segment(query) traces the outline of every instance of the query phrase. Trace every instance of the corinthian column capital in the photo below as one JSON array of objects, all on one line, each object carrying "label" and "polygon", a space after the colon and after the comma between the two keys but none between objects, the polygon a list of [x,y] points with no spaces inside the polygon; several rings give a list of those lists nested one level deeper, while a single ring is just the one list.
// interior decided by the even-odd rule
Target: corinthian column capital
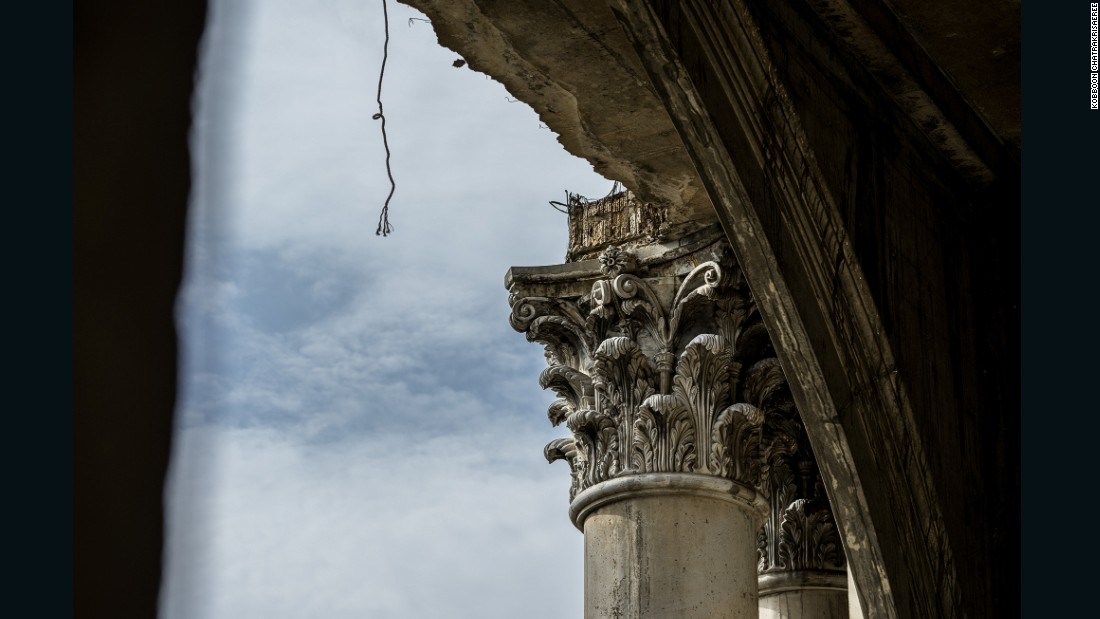
[{"label": "corinthian column capital", "polygon": [[600,482],[627,475],[658,473],[686,473],[724,478],[755,489],[760,485],[765,420],[775,404],[772,397],[783,378],[745,282],[723,238],[712,229],[670,247],[659,245],[629,250],[609,245],[598,258],[555,267],[512,269],[509,274],[512,327],[545,346],[549,366],[539,378],[542,385],[560,396],[548,409],[550,423],[567,427],[571,436],[551,442],[544,450],[549,461],[567,460],[572,472],[571,497]]},{"label": "corinthian column capital", "polygon": [[538,380],[559,396],[547,409],[550,422],[569,431],[544,448],[548,461],[567,461],[571,471],[570,516],[586,537],[586,616],[683,616],[685,590],[714,593],[690,602],[697,617],[755,617],[762,610],[806,605],[834,609],[822,616],[842,616],[833,599],[837,577],[844,582],[843,551],[806,434],[785,377],[749,289],[723,234],[716,227],[697,230],[671,242],[669,229],[658,239],[626,234],[647,221],[645,209],[626,194],[571,205],[571,256],[588,258],[554,266],[511,269],[507,277],[512,327],[544,346],[548,365]]},{"label": "corinthian column capital", "polygon": [[792,402],[788,407],[776,406],[764,429],[760,490],[768,500],[769,514],[757,537],[757,554],[761,596],[780,594],[786,591],[808,589],[845,591],[847,586],[845,557],[839,531],[805,429]]}]

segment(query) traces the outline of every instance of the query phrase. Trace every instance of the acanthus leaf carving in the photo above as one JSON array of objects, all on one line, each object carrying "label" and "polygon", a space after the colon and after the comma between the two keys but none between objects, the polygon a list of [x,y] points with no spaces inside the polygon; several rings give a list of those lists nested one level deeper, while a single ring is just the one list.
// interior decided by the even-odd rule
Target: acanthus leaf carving
[{"label": "acanthus leaf carving", "polygon": [[575,446],[582,457],[577,459],[579,465],[577,491],[610,478],[620,471],[620,461],[618,455],[618,446],[617,427],[612,416],[605,411],[585,409],[576,411],[568,417],[566,424],[573,434]]},{"label": "acanthus leaf carving", "polygon": [[742,391],[742,400],[753,404],[761,408],[767,408],[768,401],[787,384],[785,376],[777,358],[771,357],[759,361],[751,365],[745,372]]},{"label": "acanthus leaf carving", "polygon": [[577,455],[577,451],[574,438],[559,438],[548,443],[544,449],[544,454],[549,464],[558,460],[565,460],[572,464]]},{"label": "acanthus leaf carving", "polygon": [[[668,280],[640,278],[638,261],[630,251],[610,247],[601,258],[603,278],[593,282],[588,297],[521,296],[522,290],[513,284],[511,324],[532,339],[546,344],[551,365],[539,378],[543,387],[552,389],[560,396],[547,411],[552,424],[565,423],[573,433],[575,455],[571,461],[578,473],[575,491],[614,476],[638,472],[689,472],[723,476],[754,486],[759,467],[751,462],[758,456],[759,411],[748,404],[729,406],[737,390],[739,364],[733,364],[732,329],[716,324],[713,310],[691,312],[693,306],[735,305],[744,308],[752,305],[747,289],[729,286],[728,268],[713,261],[703,261],[670,286]],[[677,347],[681,332],[692,334],[691,340]],[[666,290],[672,298],[662,297],[657,289]]]},{"label": "acanthus leaf carving", "polygon": [[783,510],[780,520],[777,567],[786,570],[843,570],[845,565],[838,532],[830,510],[827,505],[821,505],[807,499],[797,499]]},{"label": "acanthus leaf carving", "polygon": [[[544,389],[551,389],[571,408],[575,410],[586,405],[591,399],[593,392],[593,387],[591,379],[588,375],[572,367],[565,365],[552,365],[543,370],[539,377],[540,386]],[[562,406],[555,402],[550,407]]]},{"label": "acanthus leaf carving", "polygon": [[527,330],[527,340],[541,343],[545,346],[551,363],[579,368],[583,363],[582,359],[590,348],[589,332],[569,319],[561,316],[541,316],[532,320]]},{"label": "acanthus leaf carving", "polygon": [[610,283],[610,288],[618,308],[618,314],[631,325],[627,329],[633,333],[643,330],[665,350],[670,350],[672,344],[666,315],[661,305],[659,297],[647,283],[639,277],[629,274],[616,276]]},{"label": "acanthus leaf carving", "polygon": [[[845,563],[839,535],[804,428],[795,410],[786,410],[781,406],[772,406],[767,414],[763,430],[762,460],[764,464],[760,489],[767,498],[771,509],[762,531],[766,539],[764,547],[767,560],[761,572],[812,570],[819,571],[839,571],[844,569]],[[785,399],[776,397],[780,390],[769,388],[770,395],[762,399],[769,404],[782,403]]]},{"label": "acanthus leaf carving", "polygon": [[[569,462],[572,481],[570,497],[600,482],[625,475],[665,472],[711,475],[733,480],[760,492],[772,509],[758,535],[758,556],[760,573],[794,569],[836,569],[844,564],[840,541],[809,446],[784,375],[747,285],[728,250],[707,249],[702,261],[681,253],[678,262],[654,263],[651,252],[644,265],[631,251],[610,246],[600,257],[600,277],[566,281],[558,272],[534,281],[526,297],[522,281],[511,286],[512,326],[546,347],[549,366],[540,376],[540,383],[560,397],[547,410],[552,425],[564,424],[572,436],[552,441],[544,450],[548,460]],[[544,296],[557,285],[561,282],[562,297]],[[590,294],[578,296],[590,284]]]},{"label": "acanthus leaf carving", "polygon": [[[628,446],[632,444],[635,412],[640,404],[654,392],[650,362],[633,341],[626,337],[613,337],[604,341],[596,350],[592,369],[592,376],[596,394],[597,407],[610,412],[617,421],[618,445]],[[630,466],[630,458],[623,457],[616,460],[624,467]]]},{"label": "acanthus leaf carving", "polygon": [[633,461],[638,473],[666,472],[693,472],[695,463],[695,426],[688,409],[680,398],[674,395],[655,394],[646,399],[638,409],[635,424]]},{"label": "acanthus leaf carving", "polygon": [[579,485],[579,480],[581,465],[578,461],[580,456],[577,448],[575,439],[571,438],[559,438],[550,442],[544,449],[544,455],[549,464],[559,460],[564,460],[569,464],[572,482],[570,492],[570,500],[574,497]]},{"label": "acanthus leaf carving", "polygon": [[554,365],[567,365],[581,369],[588,354],[595,346],[602,334],[601,330],[590,325],[584,313],[571,301],[538,296],[521,297],[513,284],[510,297],[512,303],[509,323],[516,330],[524,333],[529,341],[541,343],[545,346],[548,362]]},{"label": "acanthus leaf carving", "polygon": [[[677,365],[677,370],[673,383],[673,392],[683,402],[693,418],[693,427],[704,429],[712,428],[719,411],[727,405],[730,389],[728,379],[731,354],[727,341],[719,335],[704,334],[695,337],[685,348]],[[711,462],[711,450],[702,450],[699,454],[699,472],[715,475],[717,464]]]},{"label": "acanthus leaf carving", "polygon": [[753,405],[745,403],[736,403],[723,410],[718,416],[712,430],[712,457],[722,476],[756,487],[760,476],[760,432],[764,418],[763,413]]},{"label": "acanthus leaf carving", "polygon": [[548,417],[553,427],[555,427],[563,423],[568,416],[575,408],[566,398],[559,398],[550,404],[548,408]]}]

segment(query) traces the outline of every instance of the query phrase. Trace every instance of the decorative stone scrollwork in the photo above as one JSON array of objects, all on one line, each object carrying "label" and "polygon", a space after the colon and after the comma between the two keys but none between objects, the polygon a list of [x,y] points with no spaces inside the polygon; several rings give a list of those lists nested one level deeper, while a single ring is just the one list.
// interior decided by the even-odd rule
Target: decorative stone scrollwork
[{"label": "decorative stone scrollwork", "polygon": [[690,266],[682,276],[673,272],[642,273],[648,268],[633,252],[612,246],[603,252],[589,293],[570,297],[525,296],[522,283],[513,283],[511,325],[545,347],[549,365],[539,382],[560,396],[547,410],[552,425],[565,424],[572,438],[555,440],[546,450],[548,460],[567,460],[573,472],[571,496],[602,481],[626,474],[667,472],[703,474],[726,478],[754,487],[759,484],[761,439],[767,402],[778,364],[760,363],[771,350],[755,341],[763,333],[751,297],[728,251],[712,251],[718,259]]},{"label": "decorative stone scrollwork", "polygon": [[639,222],[666,224],[628,193],[570,205],[570,255],[575,261],[551,267],[512,268],[507,279],[512,327],[544,346],[548,366],[540,376],[540,384],[559,396],[546,410],[551,423],[569,430],[569,436],[552,440],[543,451],[548,461],[567,461],[571,472],[571,515],[579,528],[584,515],[603,496],[596,486],[613,493],[667,478],[716,484],[737,489],[737,496],[768,512],[757,537],[757,565],[761,593],[780,593],[813,582],[817,588],[843,588],[845,563],[841,540],[809,442],[780,364],[744,278],[720,230],[702,228],[677,240],[644,239]]},{"label": "decorative stone scrollwork", "polygon": [[803,427],[783,373],[749,291],[730,252],[718,243],[670,259],[652,252],[646,260],[633,251],[611,246],[586,266],[573,263],[571,276],[536,274],[510,280],[511,326],[545,347],[548,366],[539,377],[541,385],[559,395],[547,410],[551,424],[568,428],[570,436],[552,441],[544,450],[548,461],[566,460],[571,470],[570,498],[598,483],[631,474],[688,473],[725,478],[756,489],[768,502],[771,510],[758,536],[758,569],[761,575],[802,570],[843,570],[845,565],[839,534]]},{"label": "decorative stone scrollwork", "polygon": [[840,537],[804,427],[790,397],[780,368],[769,361],[760,361],[762,371],[753,373],[761,381],[753,386],[769,404],[770,413],[765,422],[762,437],[760,490],[767,498],[770,508],[768,517],[758,536],[758,571],[761,575],[797,571],[843,571],[846,565]]},{"label": "decorative stone scrollwork", "polygon": [[780,561],[787,570],[823,569],[844,569],[844,561],[838,532],[827,505],[818,504],[814,505],[806,499],[797,499],[784,510],[780,520],[781,526],[780,540],[778,545]]}]

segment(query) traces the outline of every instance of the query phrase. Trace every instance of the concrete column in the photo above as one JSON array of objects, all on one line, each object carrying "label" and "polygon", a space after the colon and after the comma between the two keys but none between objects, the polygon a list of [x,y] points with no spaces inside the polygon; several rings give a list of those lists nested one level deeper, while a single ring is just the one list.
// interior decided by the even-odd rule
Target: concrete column
[{"label": "concrete column", "polygon": [[849,619],[849,609],[847,583],[847,576],[842,572],[827,572],[801,571],[772,574],[761,577],[759,596],[760,619]]},{"label": "concrete column", "polygon": [[755,490],[729,480],[691,474],[649,474],[618,478],[596,485],[578,495],[569,509],[576,525],[583,530],[585,538],[585,619],[635,618],[640,619],[755,619],[757,615],[757,578],[754,552],[755,538],[766,508]]},{"label": "concrete column", "polygon": [[[798,413],[751,294],[720,230],[702,229],[677,239],[663,237],[669,229],[658,208],[640,204],[627,193],[592,201],[569,197],[572,263],[544,267],[514,267],[507,275],[513,328],[545,346],[547,366],[539,382],[560,396],[546,411],[552,424],[570,431],[545,447],[547,460],[568,462],[571,477],[570,516],[585,536],[585,619],[757,619],[760,531],[822,532],[817,502],[803,501],[765,522],[771,496],[787,508],[788,496],[807,497],[804,487],[794,496],[782,471],[801,472]],[[803,568],[805,543],[775,546],[778,567]]]}]

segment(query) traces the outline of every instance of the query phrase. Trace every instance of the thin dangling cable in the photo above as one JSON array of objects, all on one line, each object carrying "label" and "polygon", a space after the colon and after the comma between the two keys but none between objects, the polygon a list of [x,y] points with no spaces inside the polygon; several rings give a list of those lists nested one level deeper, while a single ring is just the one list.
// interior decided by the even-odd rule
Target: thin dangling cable
[{"label": "thin dangling cable", "polygon": [[379,221],[376,235],[387,236],[392,230],[388,217],[389,205],[396,188],[391,166],[391,154],[386,129],[386,120],[383,110],[382,97],[382,85],[388,53],[389,35],[387,0],[382,0],[385,30],[385,37],[383,57],[379,76],[377,94],[378,112],[371,117],[376,120],[381,120],[381,129],[386,155],[386,168],[391,187],[379,217]]}]

